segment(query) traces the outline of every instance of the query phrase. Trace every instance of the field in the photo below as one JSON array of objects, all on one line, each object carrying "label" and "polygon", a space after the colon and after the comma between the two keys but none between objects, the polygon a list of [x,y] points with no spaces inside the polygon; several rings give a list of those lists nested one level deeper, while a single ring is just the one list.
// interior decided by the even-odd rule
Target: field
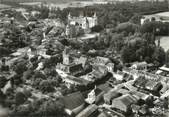
[{"label": "field", "polygon": [[9,8],[10,8],[10,6],[2,4],[0,4],[0,9]]}]

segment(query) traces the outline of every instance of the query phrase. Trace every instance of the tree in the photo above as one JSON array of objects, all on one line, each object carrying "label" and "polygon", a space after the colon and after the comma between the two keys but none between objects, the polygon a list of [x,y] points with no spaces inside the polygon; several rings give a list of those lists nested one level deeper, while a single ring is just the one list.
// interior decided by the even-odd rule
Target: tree
[{"label": "tree", "polygon": [[44,74],[47,76],[56,76],[57,74],[57,73],[54,67],[50,67],[52,68],[45,68],[44,70]]},{"label": "tree", "polygon": [[45,101],[41,106],[38,111],[39,114],[44,117],[53,116],[61,117],[65,115],[64,108],[64,107],[63,103],[62,103],[58,101],[48,100],[49,101]]},{"label": "tree", "polygon": [[126,46],[122,49],[122,51],[121,56],[124,63],[129,63],[134,61],[135,59],[136,58],[134,53],[136,52],[131,48]]},{"label": "tree", "polygon": [[40,85],[40,84],[42,80],[41,78],[36,78],[32,80],[32,86],[33,86],[37,89],[39,89]]},{"label": "tree", "polygon": [[35,71],[33,78],[35,79],[38,78],[42,79],[46,79],[46,77],[43,73],[39,71]]},{"label": "tree", "polygon": [[24,88],[23,93],[27,98],[32,96],[31,90],[27,89],[25,89]]},{"label": "tree", "polygon": [[45,93],[46,91],[46,93],[51,92],[53,92],[55,90],[53,85],[51,84],[53,83],[48,80],[42,80],[40,83],[39,87],[41,91]]},{"label": "tree", "polygon": [[14,74],[11,79],[11,80],[13,84],[18,85],[22,83],[23,82],[21,78],[23,76],[19,74]]},{"label": "tree", "polygon": [[42,6],[44,7],[40,9],[41,15],[42,20],[43,19],[48,18],[49,14],[49,10],[48,7],[46,7]]},{"label": "tree", "polygon": [[103,27],[99,25],[97,25],[91,28],[92,33],[93,32],[99,32],[103,30]]},{"label": "tree", "polygon": [[7,55],[10,53],[10,49],[9,49],[5,47],[0,47],[0,54],[1,52],[0,57],[4,57],[2,56]]},{"label": "tree", "polygon": [[32,70],[28,70],[24,72],[23,75],[23,79],[26,80],[31,79],[31,78],[33,75],[33,71]]},{"label": "tree", "polygon": [[153,59],[155,64],[158,66],[160,66],[164,64],[165,62],[165,52],[163,48],[161,47],[156,47],[152,56]]},{"label": "tree", "polygon": [[15,111],[10,115],[19,116],[29,116],[29,115],[32,110],[30,106],[29,105],[25,106],[21,105],[17,107],[16,106],[16,111]]},{"label": "tree", "polygon": [[132,18],[131,16],[130,22],[134,23],[135,24],[140,24],[140,20],[142,16],[138,14],[135,14]]},{"label": "tree", "polygon": [[27,65],[27,61],[23,59],[21,60],[15,62],[17,63],[14,63],[14,65],[13,69],[17,74],[21,74],[27,70],[27,66],[25,65]]},{"label": "tree", "polygon": [[165,97],[163,103],[164,103],[163,106],[165,109],[168,109],[169,102],[168,104],[169,100],[168,97]]},{"label": "tree", "polygon": [[0,105],[2,105],[2,107],[5,103],[6,96],[0,89]]},{"label": "tree", "polygon": [[126,31],[128,34],[131,33],[135,33],[139,27],[138,25],[128,22],[124,22],[126,23],[120,23],[116,28],[117,31],[120,32]]},{"label": "tree", "polygon": [[30,113],[30,115],[34,115],[36,111],[37,112],[41,106],[45,101],[45,99],[43,98],[39,99],[37,99],[33,101],[30,105],[33,111],[34,112]]},{"label": "tree", "polygon": [[6,84],[8,80],[7,80],[5,76],[0,76],[0,88],[3,88]]},{"label": "tree", "polygon": [[169,67],[169,48],[166,53],[166,61],[165,59],[166,63],[166,66]]},{"label": "tree", "polygon": [[23,104],[26,100],[26,96],[21,92],[17,92],[15,96],[15,101],[16,105],[18,105]]},{"label": "tree", "polygon": [[54,87],[58,87],[59,85],[59,80],[57,79],[52,79],[49,81],[52,86]]},{"label": "tree", "polygon": [[110,36],[110,48],[116,50],[117,51],[121,51],[121,50],[124,45],[124,35],[121,33],[112,33]]}]

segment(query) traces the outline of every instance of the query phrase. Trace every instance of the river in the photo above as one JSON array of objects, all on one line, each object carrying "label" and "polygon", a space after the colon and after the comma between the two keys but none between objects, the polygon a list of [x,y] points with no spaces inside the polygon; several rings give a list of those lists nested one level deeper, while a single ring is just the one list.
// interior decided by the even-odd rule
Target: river
[{"label": "river", "polygon": [[[165,53],[169,48],[169,36],[162,36],[157,38],[160,38],[160,45],[163,49],[164,47]],[[158,40],[156,40],[155,44],[156,42],[156,46],[158,44]]]},{"label": "river", "polygon": [[[148,15],[143,15],[148,18],[155,17],[157,21],[168,22],[169,22],[169,12],[168,11],[166,12],[162,12],[154,14]],[[159,36],[161,37],[156,37],[156,38],[160,38],[160,46],[164,48],[164,49],[166,52],[169,48],[169,36]],[[157,39],[155,43],[157,44],[158,43],[158,39]]]}]

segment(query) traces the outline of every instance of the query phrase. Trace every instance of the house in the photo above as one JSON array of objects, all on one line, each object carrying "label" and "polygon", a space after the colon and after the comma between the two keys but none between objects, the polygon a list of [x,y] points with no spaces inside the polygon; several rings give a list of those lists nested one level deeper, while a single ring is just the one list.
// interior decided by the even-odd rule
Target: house
[{"label": "house", "polygon": [[[137,91],[137,88],[135,87],[131,84],[129,83],[131,82],[127,82],[125,83],[124,84],[125,88],[129,90],[130,91]],[[133,82],[134,82],[134,81],[133,80]]]},{"label": "house", "polygon": [[77,92],[67,95],[60,99],[60,101],[64,104],[66,113],[69,115],[75,114],[75,115],[82,111],[85,107],[85,101],[83,95],[82,96],[81,92]]},{"label": "house", "polygon": [[141,107],[139,105],[133,104],[132,103],[131,108],[133,113],[138,113]]},{"label": "house", "polygon": [[12,56],[16,57],[21,56],[26,54],[26,51],[30,48],[26,47],[25,48],[21,48],[19,49],[15,52],[11,54]]},{"label": "house", "polygon": [[165,66],[160,67],[159,69],[168,73],[169,73],[169,68]]},{"label": "house", "polygon": [[88,95],[88,96],[85,101],[90,104],[96,103],[95,104],[99,103],[99,100],[100,102],[102,98],[104,93],[106,93],[100,89],[95,87]]},{"label": "house", "polygon": [[96,117],[99,113],[98,114],[98,109],[97,105],[93,104],[91,105],[90,105],[78,114],[76,117]]},{"label": "house", "polygon": [[106,66],[98,65],[93,65],[93,71],[98,71],[102,73],[103,74],[107,74],[108,71]]},{"label": "house", "polygon": [[105,84],[101,84],[96,87],[100,89],[103,91],[105,91],[105,93],[106,93],[112,89],[112,87],[107,83],[103,83]]},{"label": "house", "polygon": [[169,97],[169,88],[166,92],[161,95],[160,99],[166,99],[164,98]]},{"label": "house", "polygon": [[161,90],[160,89],[160,94],[162,94],[166,92],[169,88],[169,87],[166,82],[161,82],[162,86],[163,86]]},{"label": "house", "polygon": [[122,94],[116,91],[110,91],[106,93],[106,95],[105,93],[103,97],[106,104],[110,104],[108,105],[112,104],[112,100],[118,97],[122,96]]},{"label": "house", "polygon": [[82,64],[83,69],[84,68],[88,60],[89,59],[85,56],[81,56],[77,61],[77,64]]},{"label": "house", "polygon": [[9,71],[9,67],[6,63],[6,59],[4,57],[1,61],[0,66],[0,72],[5,71]]},{"label": "house", "polygon": [[108,73],[109,72],[113,73],[114,69],[114,63],[109,63],[105,66],[107,66]]},{"label": "house", "polygon": [[78,76],[83,73],[84,70],[83,69],[82,64],[73,64],[75,63],[67,65],[59,63],[58,65],[57,63],[57,67],[61,70],[68,74],[75,76]]},{"label": "house", "polygon": [[117,73],[113,73],[113,77],[117,79],[118,80],[123,80],[123,79],[125,75],[125,73],[121,71],[117,71]]},{"label": "house", "polygon": [[138,88],[142,88],[142,89],[146,86],[144,85],[148,82],[147,78],[146,80],[144,76],[141,76],[135,80],[134,85],[135,86]]},{"label": "house", "polygon": [[44,45],[41,45],[36,48],[37,54],[45,58],[50,58],[51,56],[46,54],[47,50]]},{"label": "house", "polygon": [[111,117],[111,115],[105,112],[101,112],[97,117]]},{"label": "house", "polygon": [[89,74],[82,76],[79,77],[86,80],[87,80],[91,82],[95,82],[96,78],[91,74],[93,73],[89,73]]},{"label": "house", "polygon": [[151,91],[155,92],[159,92],[162,88],[163,87],[161,83],[159,82],[157,82],[150,80],[145,84],[145,88]]},{"label": "house", "polygon": [[136,97],[137,95],[137,99],[138,97],[140,101],[141,100],[146,101],[151,95],[146,94],[139,91],[132,91],[134,92],[130,93]]},{"label": "house", "polygon": [[111,90],[111,86],[110,88],[109,86],[106,82],[105,84],[97,85],[99,86],[95,87],[92,91],[88,92],[88,97],[86,98],[86,102],[90,104],[92,103],[99,104],[104,102],[103,97],[104,94]]},{"label": "house", "polygon": [[126,81],[126,82],[134,79],[133,76],[133,75],[128,74],[124,74],[124,76],[123,80]]},{"label": "house", "polygon": [[124,67],[122,71],[127,74],[132,75],[134,79],[137,79],[139,77],[138,70],[133,69],[125,67],[125,69]]},{"label": "house", "polygon": [[100,65],[105,65],[112,62],[110,60],[109,58],[97,56],[97,57],[93,59],[93,64]]},{"label": "house", "polygon": [[112,108],[115,108],[120,110],[126,113],[130,110],[131,103],[132,104],[138,103],[137,102],[138,100],[134,97],[131,95],[128,94],[124,95],[120,97],[116,98],[113,100],[112,101]]},{"label": "house", "polygon": [[127,89],[124,88],[126,87],[122,87],[122,88],[117,90],[117,92],[123,95],[129,94],[131,92]]},{"label": "house", "polygon": [[65,84],[66,84],[68,88],[72,85],[79,86],[87,86],[90,82],[84,79],[79,78],[74,76],[68,75],[64,78],[62,78],[63,82],[65,82]]},{"label": "house", "polygon": [[8,89],[14,88],[13,87],[10,79],[9,81],[6,80],[7,83],[6,84],[1,90],[4,94],[6,94]]},{"label": "house", "polygon": [[80,32],[81,31],[82,32],[80,28],[79,26],[68,24],[66,27],[66,31],[65,32],[66,36],[70,38],[77,37]]},{"label": "house", "polygon": [[38,11],[31,11],[31,15],[33,16],[40,15],[40,12]]},{"label": "house", "polygon": [[147,66],[148,66],[147,62],[137,62],[133,63],[134,64],[130,67],[133,69],[140,70],[147,70]]},{"label": "house", "polygon": [[78,39],[82,41],[87,43],[91,40],[95,40],[99,35],[100,37],[100,33],[86,33],[84,34],[79,36]]},{"label": "house", "polygon": [[141,89],[150,91],[152,93],[159,93],[160,91],[163,87],[163,84],[162,86],[161,82],[148,79],[144,79],[146,78],[144,76],[140,76],[136,81],[135,79],[134,86],[138,87],[136,88],[141,88]]},{"label": "house", "polygon": [[94,82],[98,80],[101,80],[103,78],[105,78],[103,77],[107,75],[107,72],[103,70],[105,70],[106,69],[102,69],[102,71],[98,70],[94,70],[86,75],[81,77],[82,78],[89,81]]},{"label": "house", "polygon": [[169,68],[165,66],[161,66],[163,67],[160,67],[158,71],[156,73],[157,75],[168,76],[169,76]]},{"label": "house", "polygon": [[46,48],[42,45],[41,45],[37,47],[29,47],[31,48],[27,49],[27,53],[26,54],[28,55],[29,59],[37,55],[43,56],[45,58],[50,58],[51,56],[46,54],[47,49],[44,49]]}]

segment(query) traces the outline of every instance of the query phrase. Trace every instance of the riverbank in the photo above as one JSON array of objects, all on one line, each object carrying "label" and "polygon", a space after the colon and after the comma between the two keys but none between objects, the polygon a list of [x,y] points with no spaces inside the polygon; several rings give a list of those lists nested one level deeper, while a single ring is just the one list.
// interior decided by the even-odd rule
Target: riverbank
[{"label": "riverbank", "polygon": [[0,4],[0,9],[4,9],[12,7],[11,6],[3,4]]}]

